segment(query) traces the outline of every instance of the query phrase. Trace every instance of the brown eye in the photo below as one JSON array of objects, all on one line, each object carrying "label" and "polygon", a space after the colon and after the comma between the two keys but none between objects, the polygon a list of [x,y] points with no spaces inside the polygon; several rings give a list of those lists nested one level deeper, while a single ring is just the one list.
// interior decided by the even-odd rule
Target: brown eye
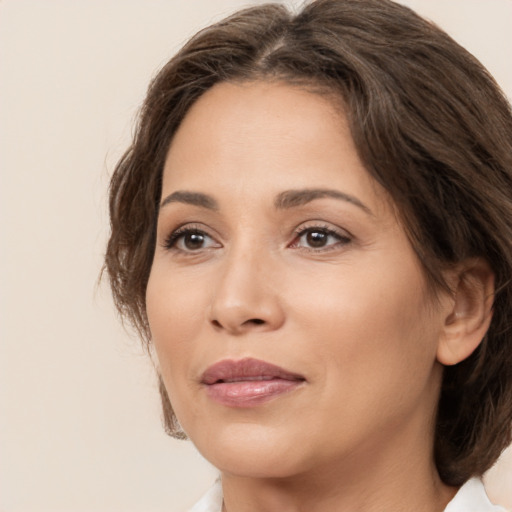
[{"label": "brown eye", "polygon": [[221,245],[205,232],[194,228],[189,228],[181,228],[171,234],[165,241],[164,247],[169,250],[175,250],[179,252],[186,253],[198,252],[205,249],[216,248],[220,247]]},{"label": "brown eye", "polygon": [[323,247],[328,243],[329,234],[323,231],[315,231],[311,230],[306,235],[306,239],[307,243],[310,247],[317,248]]},{"label": "brown eye", "polygon": [[205,238],[204,234],[200,233],[192,233],[194,232],[185,234],[182,238],[184,247],[188,250],[196,250],[202,248],[205,242]]},{"label": "brown eye", "polygon": [[320,252],[341,247],[351,242],[351,237],[347,236],[346,232],[339,232],[327,227],[317,227],[314,226],[303,229],[297,233],[297,237],[291,246],[301,249]]}]

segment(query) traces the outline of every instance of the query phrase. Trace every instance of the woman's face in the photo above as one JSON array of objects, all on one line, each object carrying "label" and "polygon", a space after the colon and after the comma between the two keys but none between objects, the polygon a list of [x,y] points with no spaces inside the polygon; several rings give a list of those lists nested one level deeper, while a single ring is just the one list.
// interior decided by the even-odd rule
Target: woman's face
[{"label": "woman's face", "polygon": [[173,140],[164,166],[162,200],[157,229],[157,245],[147,291],[147,313],[161,372],[176,414],[185,432],[209,461],[229,474],[282,477],[343,463],[411,450],[429,454],[441,373],[435,354],[444,319],[427,293],[424,273],[384,190],[370,177],[359,160],[343,114],[327,97],[283,84],[258,82],[239,85],[222,83],[207,91],[189,111]]}]

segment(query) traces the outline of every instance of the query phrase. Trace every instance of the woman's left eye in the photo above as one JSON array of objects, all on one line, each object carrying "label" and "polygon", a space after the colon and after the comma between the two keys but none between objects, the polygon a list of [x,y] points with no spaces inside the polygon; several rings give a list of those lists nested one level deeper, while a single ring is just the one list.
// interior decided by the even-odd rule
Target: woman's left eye
[{"label": "woman's left eye", "polygon": [[310,250],[315,250],[319,251],[334,248],[341,245],[345,245],[352,240],[347,235],[339,233],[330,228],[324,227],[308,227],[297,232],[296,237],[290,247],[302,248]]}]

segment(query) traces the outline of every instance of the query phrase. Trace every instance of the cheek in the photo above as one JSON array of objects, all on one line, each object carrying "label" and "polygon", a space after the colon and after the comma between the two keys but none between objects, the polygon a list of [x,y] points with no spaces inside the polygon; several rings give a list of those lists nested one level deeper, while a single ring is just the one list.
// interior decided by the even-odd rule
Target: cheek
[{"label": "cheek", "polygon": [[182,425],[186,425],[188,417],[201,414],[195,410],[194,401],[190,396],[193,373],[191,369],[197,359],[197,349],[193,341],[197,338],[204,321],[204,308],[200,306],[204,300],[199,290],[188,283],[183,283],[177,275],[169,275],[163,267],[154,266],[149,279],[146,296],[146,307],[153,345],[155,349],[161,374],[174,412]]},{"label": "cheek", "polygon": [[330,281],[325,281],[324,293],[315,301],[302,296],[297,311],[302,311],[303,337],[298,351],[308,355],[318,391],[314,413],[310,419],[312,423],[321,423],[324,434],[332,439],[357,438],[365,433],[367,438],[374,434],[379,440],[379,430],[389,433],[388,427],[393,428],[420,408],[433,401],[437,382],[434,371],[436,342],[436,331],[432,326],[429,303],[424,293],[423,280],[414,272],[406,273],[401,280],[391,279],[390,274],[376,272],[367,279],[369,273],[363,280],[354,269],[335,285]]},{"label": "cheek", "polygon": [[[402,261],[387,261],[383,258],[378,262],[369,262],[336,269],[330,268],[326,275],[304,276],[303,280],[295,282],[296,289],[290,294],[295,305],[289,308],[296,314],[296,319],[309,334],[302,342],[309,343],[311,339],[315,340],[314,347],[309,347],[313,358],[320,358],[325,369],[331,368],[330,375],[337,375],[346,382],[349,378],[355,383],[360,380],[382,379],[383,383],[414,376],[415,371],[427,375],[435,359],[438,335],[433,317],[430,301],[425,291],[425,283],[422,272],[413,259]],[[336,373],[335,368],[342,369]]]},{"label": "cheek", "polygon": [[146,298],[146,308],[153,344],[157,353],[161,370],[167,385],[171,376],[178,377],[187,367],[187,362],[193,355],[194,346],[191,342],[196,337],[203,324],[206,307],[204,293],[200,287],[191,286],[189,281],[183,284],[177,274],[169,275],[162,266],[154,265],[148,283]]}]

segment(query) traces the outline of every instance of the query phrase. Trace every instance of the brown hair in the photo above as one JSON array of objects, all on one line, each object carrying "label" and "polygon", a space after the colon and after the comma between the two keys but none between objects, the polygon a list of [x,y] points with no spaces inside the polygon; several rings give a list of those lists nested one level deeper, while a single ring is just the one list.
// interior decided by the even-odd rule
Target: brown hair
[{"label": "brown hair", "polygon": [[[442,480],[449,485],[460,485],[473,475],[482,475],[511,441],[512,405],[512,219],[512,116],[508,102],[483,66],[448,35],[407,8],[386,0],[315,0],[294,16],[281,5],[269,4],[243,10],[197,34],[156,76],[149,88],[132,145],[119,162],[112,177],[110,193],[111,234],[105,260],[116,305],[122,315],[132,321],[148,344],[150,339],[145,306],[145,294],[153,256],[163,163],[173,135],[192,104],[209,88],[221,81],[272,80],[326,87],[343,102],[357,150],[369,173],[387,189],[397,206],[413,246],[434,288],[444,287],[441,269],[474,256],[484,257],[496,274],[496,290],[491,327],[478,349],[461,364],[445,368],[435,430],[435,460]],[[181,436],[164,387],[160,386],[166,423],[171,434]]]}]

